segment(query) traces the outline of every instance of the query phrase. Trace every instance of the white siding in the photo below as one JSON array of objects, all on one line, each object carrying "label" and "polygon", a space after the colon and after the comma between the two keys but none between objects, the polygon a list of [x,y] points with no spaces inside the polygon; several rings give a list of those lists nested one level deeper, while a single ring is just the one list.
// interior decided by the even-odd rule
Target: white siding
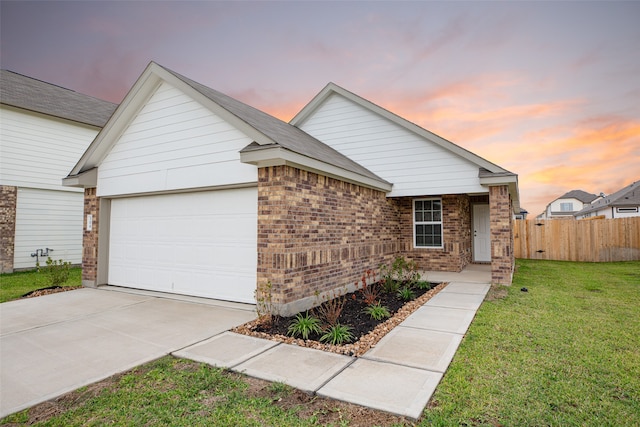
[{"label": "white siding", "polygon": [[2,105],[0,109],[0,184],[4,185],[76,192],[82,193],[82,189],[63,187],[61,181],[71,170],[98,132],[97,128],[9,107]]},{"label": "white siding", "polygon": [[[14,253],[14,269],[33,268],[36,264],[36,258],[30,256],[38,249],[50,248],[54,251],[49,253],[54,260],[62,259],[77,264],[81,263],[82,259],[83,198],[83,194],[64,191],[40,190],[35,189],[19,188],[17,196],[15,240]],[[46,258],[40,260],[41,264],[46,263]]]},{"label": "white siding", "polygon": [[364,166],[382,178],[394,184],[389,197],[467,193],[487,193],[487,188],[480,185],[478,175],[479,170],[478,166],[425,139],[339,95],[333,94],[300,126],[303,130]]},{"label": "white siding", "polygon": [[251,303],[255,302],[254,297],[257,269],[257,187],[247,188],[114,199],[111,204],[111,214],[108,283],[114,285]]},{"label": "white siding", "polygon": [[249,138],[186,94],[167,83],[162,83],[117,141],[110,152],[99,166],[98,177],[98,196],[107,196],[235,184],[257,181],[257,170],[254,165],[241,164],[239,151],[253,141]]}]

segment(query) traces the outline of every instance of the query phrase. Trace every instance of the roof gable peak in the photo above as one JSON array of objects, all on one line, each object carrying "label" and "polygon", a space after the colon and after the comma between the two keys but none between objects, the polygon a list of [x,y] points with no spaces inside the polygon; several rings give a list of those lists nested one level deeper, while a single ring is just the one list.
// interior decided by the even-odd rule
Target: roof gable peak
[{"label": "roof gable peak", "polygon": [[290,122],[294,126],[300,127],[332,94],[337,94],[385,118],[410,131],[435,144],[436,144],[490,172],[495,173],[505,173],[515,175],[507,170],[479,156],[432,132],[364,98],[330,81],[299,113],[297,113]]}]

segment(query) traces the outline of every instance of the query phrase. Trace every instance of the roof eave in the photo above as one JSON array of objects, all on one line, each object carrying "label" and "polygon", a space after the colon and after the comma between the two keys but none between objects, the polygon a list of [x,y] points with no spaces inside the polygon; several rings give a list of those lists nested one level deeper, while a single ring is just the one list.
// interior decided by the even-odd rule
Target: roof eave
[{"label": "roof eave", "polygon": [[519,213],[521,209],[519,195],[518,177],[516,174],[508,173],[500,173],[493,175],[484,175],[479,177],[480,184],[484,186],[496,186],[505,185],[508,187],[512,200],[513,209],[514,213]]},{"label": "roof eave", "polygon": [[244,149],[240,153],[241,161],[244,163],[252,164],[258,167],[265,167],[286,165],[304,170],[370,188],[387,193],[392,190],[392,184],[385,181],[373,179],[359,174],[300,154],[286,149],[276,144],[272,146],[262,146],[252,145]]},{"label": "roof eave", "polygon": [[97,168],[93,168],[86,171],[80,173],[76,175],[70,175],[62,179],[62,185],[66,187],[85,188],[91,188],[97,186]]}]

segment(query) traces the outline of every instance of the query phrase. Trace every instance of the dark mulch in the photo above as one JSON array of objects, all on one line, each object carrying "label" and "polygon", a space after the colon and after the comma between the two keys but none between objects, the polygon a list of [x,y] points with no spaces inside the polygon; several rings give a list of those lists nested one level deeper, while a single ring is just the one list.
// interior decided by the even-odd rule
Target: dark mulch
[{"label": "dark mulch", "polygon": [[[367,306],[360,291],[356,291],[345,295],[345,303],[341,314],[339,318],[339,323],[343,325],[349,325],[355,341],[359,340],[363,336],[374,330],[376,326],[386,321],[387,319],[378,320],[372,319],[370,315],[363,311]],[[288,328],[294,317],[273,316],[273,321],[271,326],[263,324],[258,325],[255,329],[256,332],[261,332],[273,335],[288,335]],[[410,301],[403,300],[394,293],[387,293],[381,291],[378,299],[382,305],[388,309],[392,317],[401,308]],[[416,299],[426,293],[429,289],[419,289],[415,286],[413,289]],[[319,341],[321,335],[317,334],[310,335],[309,341]],[[321,318],[313,308],[309,313],[316,317]],[[431,283],[431,287],[437,286],[437,283]]]}]

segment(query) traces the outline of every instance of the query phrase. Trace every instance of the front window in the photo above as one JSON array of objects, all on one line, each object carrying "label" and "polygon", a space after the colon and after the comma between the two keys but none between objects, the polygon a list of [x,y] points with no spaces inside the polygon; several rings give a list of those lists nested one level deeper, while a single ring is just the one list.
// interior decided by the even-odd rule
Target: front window
[{"label": "front window", "polygon": [[414,243],[415,247],[433,247],[440,248],[443,246],[442,241],[442,204],[441,199],[422,199],[418,200],[414,200]]},{"label": "front window", "polygon": [[573,205],[570,201],[569,203],[561,203],[560,206],[562,212],[569,212],[573,211]]}]

